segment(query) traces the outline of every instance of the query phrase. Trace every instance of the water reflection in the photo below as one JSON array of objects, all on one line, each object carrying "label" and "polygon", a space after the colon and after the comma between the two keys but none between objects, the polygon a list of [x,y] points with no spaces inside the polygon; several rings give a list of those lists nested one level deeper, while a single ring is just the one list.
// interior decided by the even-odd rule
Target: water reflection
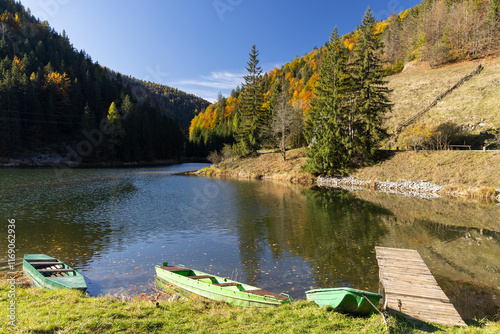
[{"label": "water reflection", "polygon": [[[500,248],[499,225],[500,207],[438,200],[421,200],[377,193],[301,188],[269,182],[224,180],[173,175],[180,171],[198,169],[203,165],[179,165],[164,167],[129,169],[72,170],[62,178],[50,170],[0,170],[0,218],[16,218],[18,229],[16,233],[18,258],[25,253],[46,253],[65,260],[87,276],[90,294],[125,292],[146,292],[154,277],[154,265],[166,261],[229,277],[276,292],[287,292],[294,298],[304,298],[304,291],[316,287],[350,286],[373,291],[378,290],[378,270],[374,251],[375,245],[417,249],[454,303],[463,300],[462,296],[484,296],[486,291],[491,296],[473,308],[462,307],[460,311],[467,317],[489,315],[499,308],[498,293]],[[6,229],[1,229],[0,248],[6,249]]]},{"label": "water reflection", "polygon": [[[378,291],[378,275],[374,249],[387,231],[380,218],[381,215],[391,214],[377,205],[359,199],[346,191],[313,189],[304,191],[308,205],[307,209],[306,224],[302,229],[297,229],[297,233],[304,232],[298,244],[297,250],[304,256],[310,259],[318,269],[315,275],[321,287],[336,286],[351,286]],[[352,258],[357,258],[356,262],[352,263]]]}]

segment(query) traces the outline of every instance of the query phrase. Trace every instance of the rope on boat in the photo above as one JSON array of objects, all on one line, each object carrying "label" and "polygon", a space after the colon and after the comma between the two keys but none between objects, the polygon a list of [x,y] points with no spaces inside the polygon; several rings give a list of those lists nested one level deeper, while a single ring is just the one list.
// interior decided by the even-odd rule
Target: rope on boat
[{"label": "rope on boat", "polygon": [[388,334],[389,332],[388,325],[384,314],[365,296],[367,295],[362,294],[363,296],[373,307],[382,317],[382,319],[385,325],[386,331]]}]

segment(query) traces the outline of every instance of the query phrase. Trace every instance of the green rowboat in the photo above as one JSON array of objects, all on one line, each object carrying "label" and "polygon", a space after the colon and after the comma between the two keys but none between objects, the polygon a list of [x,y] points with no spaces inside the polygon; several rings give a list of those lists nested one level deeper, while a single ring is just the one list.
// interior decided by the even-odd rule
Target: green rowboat
[{"label": "green rowboat", "polygon": [[25,254],[23,261],[23,270],[24,274],[31,278],[37,286],[48,289],[62,289],[66,288],[79,290],[83,292],[86,291],[87,287],[84,276],[73,269],[64,263],[52,257],[42,254]]},{"label": "green rowboat", "polygon": [[163,289],[168,284],[173,284],[186,291],[200,295],[207,298],[219,301],[224,301],[235,305],[249,307],[259,307],[276,306],[289,303],[293,300],[288,295],[282,294],[277,294],[225,278],[207,274],[199,271],[178,266],[168,266],[168,263],[163,263],[163,266],[156,266],[156,282],[159,287]]},{"label": "green rowboat", "polygon": [[[329,288],[327,289],[317,289],[306,291],[306,299],[314,302],[320,306],[330,306],[338,311],[362,315],[366,315],[376,310],[370,303],[377,306],[382,296],[376,293],[350,288]],[[366,298],[367,298],[371,301],[369,302]]]}]

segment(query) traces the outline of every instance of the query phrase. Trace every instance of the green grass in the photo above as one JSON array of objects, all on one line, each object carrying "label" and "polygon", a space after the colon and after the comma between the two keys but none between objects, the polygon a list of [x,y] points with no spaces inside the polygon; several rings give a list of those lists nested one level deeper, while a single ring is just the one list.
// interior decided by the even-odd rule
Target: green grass
[{"label": "green grass", "polygon": [[[1,329],[2,333],[188,333],[366,333],[384,333],[385,328],[380,315],[375,314],[370,317],[355,317],[320,308],[314,304],[302,301],[275,308],[242,308],[198,298],[173,302],[161,301],[157,307],[155,303],[138,299],[130,301],[121,301],[108,297],[88,297],[76,291],[63,290],[55,291],[48,291],[32,288],[17,288],[17,325],[13,328],[8,325],[6,318],[6,311],[9,301],[7,297],[7,285],[3,284],[0,288],[0,316],[2,320]],[[388,320],[390,333],[424,333],[436,330],[443,333],[494,333],[500,331],[500,324],[495,322],[475,321],[469,328],[446,327],[410,322],[398,317],[390,316]]]}]

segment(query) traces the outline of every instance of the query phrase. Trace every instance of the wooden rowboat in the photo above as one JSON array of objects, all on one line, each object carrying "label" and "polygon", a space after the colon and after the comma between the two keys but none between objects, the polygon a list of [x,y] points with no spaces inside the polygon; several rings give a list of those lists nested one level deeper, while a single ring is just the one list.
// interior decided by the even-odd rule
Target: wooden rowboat
[{"label": "wooden rowboat", "polygon": [[173,284],[186,291],[200,295],[207,298],[219,301],[224,301],[235,305],[248,307],[253,306],[257,307],[276,306],[289,303],[293,300],[287,294],[277,294],[225,278],[207,274],[199,271],[178,266],[168,266],[168,263],[163,263],[163,266],[156,266],[156,282],[159,287],[163,289],[168,284]]},{"label": "wooden rowboat", "polygon": [[79,290],[83,292],[86,291],[87,287],[84,276],[73,269],[64,263],[52,257],[42,254],[25,254],[23,261],[23,270],[24,274],[31,278],[37,286],[48,289],[62,289],[66,288]]},{"label": "wooden rowboat", "polygon": [[314,302],[320,306],[330,306],[338,311],[364,315],[368,314],[374,311],[382,296],[376,293],[350,288],[330,288],[326,289],[315,289],[306,291],[306,299]]}]

